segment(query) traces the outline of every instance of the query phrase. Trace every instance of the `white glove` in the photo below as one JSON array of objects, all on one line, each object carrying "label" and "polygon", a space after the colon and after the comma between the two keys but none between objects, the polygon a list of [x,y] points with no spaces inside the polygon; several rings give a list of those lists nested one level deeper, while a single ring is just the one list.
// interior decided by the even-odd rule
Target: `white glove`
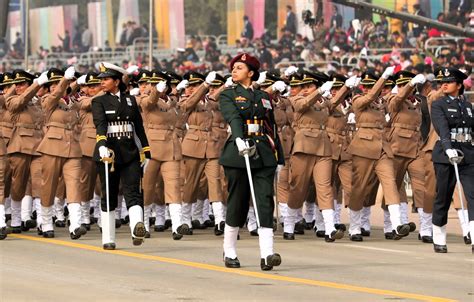
[{"label": "white glove", "polygon": [[458,155],[458,154],[456,150],[454,149],[447,149],[445,152],[449,159],[451,159],[459,156]]},{"label": "white glove", "polygon": [[355,124],[356,123],[355,114],[352,112],[348,114],[347,123],[351,124]]},{"label": "white glove", "polygon": [[319,89],[320,94],[323,94],[323,97],[326,92],[330,92],[331,89],[334,83],[333,81],[327,81],[329,82],[325,82]]},{"label": "white glove", "polygon": [[263,84],[265,82],[266,78],[266,73],[267,73],[265,70],[264,72],[260,72],[258,80],[255,82],[259,85]]},{"label": "white glove", "polygon": [[76,82],[77,82],[78,85],[82,85],[86,84],[86,75],[83,75],[79,77]]},{"label": "white glove", "polygon": [[160,81],[156,86],[156,88],[159,93],[163,93],[166,90],[167,86],[166,81]]},{"label": "white glove", "polygon": [[139,67],[136,65],[133,65],[129,66],[126,70],[126,71],[128,75],[133,74],[138,71]]},{"label": "white glove", "polygon": [[332,96],[331,92],[329,91],[325,91],[324,93],[323,91],[322,97],[328,99]]},{"label": "white glove", "polygon": [[232,86],[234,84],[232,80],[232,77],[228,77],[224,85],[226,88]]},{"label": "white glove", "polygon": [[385,115],[385,119],[387,123],[391,120],[390,114],[388,113],[386,114]]},{"label": "white glove", "polygon": [[392,94],[398,94],[398,90],[399,92],[398,87],[399,86],[394,86],[391,91]]},{"label": "white glove", "polygon": [[273,92],[277,91],[281,93],[285,91],[286,89],[286,84],[282,81],[276,81],[272,86],[272,90]]},{"label": "white glove", "polygon": [[382,76],[383,79],[387,79],[394,74],[395,66],[389,66],[391,67],[387,67],[383,73]]},{"label": "white glove", "polygon": [[419,74],[417,75],[413,78],[411,79],[410,83],[413,87],[414,86],[417,84],[424,84],[426,80],[425,76],[423,74]]},{"label": "white glove", "polygon": [[290,66],[285,70],[284,74],[287,78],[288,77],[292,75],[298,71],[298,67],[294,66]]},{"label": "white glove", "polygon": [[341,104],[341,108],[344,115],[347,115],[351,107],[351,104],[348,102],[343,102],[343,104]]},{"label": "white glove", "polygon": [[74,66],[71,66],[67,68],[65,72],[64,77],[67,80],[72,80],[75,76],[75,70]]},{"label": "white glove", "polygon": [[182,80],[176,87],[177,90],[179,91],[185,89],[187,86],[188,88],[189,82],[188,80]]},{"label": "white glove", "polygon": [[345,81],[345,86],[349,88],[350,89],[354,89],[352,88],[356,87],[357,83],[357,78],[358,80],[357,76],[353,75],[355,76],[352,76]]},{"label": "white glove", "polygon": [[359,86],[360,82],[361,82],[361,78],[359,77],[357,77],[356,80],[355,87]]},{"label": "white glove", "polygon": [[140,92],[139,88],[134,88],[130,90],[129,94],[132,96],[136,96],[140,94]]},{"label": "white glove", "polygon": [[205,81],[208,84],[212,84],[212,83],[216,78],[216,72],[214,71],[212,71],[206,76]]},{"label": "white glove", "polygon": [[143,168],[143,172],[144,174],[149,163],[150,159],[146,158],[145,158],[141,164],[142,170]]},{"label": "white glove", "polygon": [[99,149],[99,154],[101,158],[102,159],[108,157],[110,157],[110,154],[107,147],[103,146],[100,146]]},{"label": "white glove", "polygon": [[41,86],[45,84],[48,80],[47,71],[46,71],[42,73],[36,80],[37,84]]},{"label": "white glove", "polygon": [[241,138],[239,137],[235,139],[235,142],[238,149],[239,153],[241,153],[249,149],[248,143]]}]

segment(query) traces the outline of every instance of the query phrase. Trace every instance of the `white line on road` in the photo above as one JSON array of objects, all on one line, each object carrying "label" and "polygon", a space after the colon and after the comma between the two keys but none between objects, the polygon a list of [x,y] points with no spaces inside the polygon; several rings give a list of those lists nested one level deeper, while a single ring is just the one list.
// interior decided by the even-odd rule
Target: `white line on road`
[{"label": "white line on road", "polygon": [[387,252],[397,253],[406,254],[411,253],[408,251],[396,250],[390,249],[373,247],[364,245],[365,246],[360,245],[348,244],[343,244],[343,246],[354,248],[358,248],[363,249],[380,251]]}]

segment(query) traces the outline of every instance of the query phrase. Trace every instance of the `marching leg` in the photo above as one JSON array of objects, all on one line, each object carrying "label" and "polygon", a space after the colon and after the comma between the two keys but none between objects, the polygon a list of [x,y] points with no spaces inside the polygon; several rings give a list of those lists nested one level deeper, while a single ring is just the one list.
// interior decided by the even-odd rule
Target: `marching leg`
[{"label": "marching leg", "polygon": [[66,225],[66,219],[64,214],[64,210],[65,200],[55,197],[54,200],[54,216],[56,216],[55,226],[58,227],[64,228]]},{"label": "marching leg", "polygon": [[273,229],[271,228],[260,227],[258,230],[261,260],[260,266],[262,270],[266,271],[268,270],[272,270],[274,266],[279,266],[281,263],[281,256],[278,254],[273,252]]},{"label": "marching leg", "polygon": [[432,234],[432,214],[430,213],[425,213],[422,207],[417,209],[419,215],[420,221],[420,225],[419,240],[420,240],[424,243],[433,243]]},{"label": "marching leg", "polygon": [[4,240],[7,236],[7,232],[5,214],[5,206],[4,204],[0,204],[0,240]]},{"label": "marching leg", "polygon": [[32,211],[33,205],[33,200],[32,196],[28,195],[25,195],[22,200],[21,203],[21,219],[22,231],[28,231],[33,228],[37,227],[36,221],[31,218]]},{"label": "marching leg", "polygon": [[106,250],[115,250],[116,247],[115,242],[115,213],[116,212],[112,211],[107,212],[101,211],[101,215],[102,235],[102,239],[103,249]]},{"label": "marching leg", "polygon": [[85,202],[81,202],[81,218],[80,223],[88,232],[90,229],[90,225],[91,223],[90,216],[91,202],[89,201],[83,201]]},{"label": "marching leg", "polygon": [[181,219],[183,224],[187,225],[188,233],[187,231],[186,235],[192,235],[193,233],[191,220],[191,216],[192,204],[190,203],[182,203],[181,212]]},{"label": "marching leg", "polygon": [[165,219],[166,205],[162,204],[164,205],[155,205],[155,211],[156,215],[154,229],[155,232],[164,232],[165,228]]},{"label": "marching leg", "polygon": [[69,217],[70,225],[69,227],[70,237],[72,240],[76,240],[87,233],[87,231],[85,227],[81,226],[80,222],[81,218],[81,204],[79,203],[70,203],[68,205]]},{"label": "marching leg", "polygon": [[229,268],[240,268],[240,263],[237,257],[236,247],[239,231],[239,227],[232,227],[226,224],[224,230],[224,237],[223,244],[224,254],[224,258],[225,266]]},{"label": "marching leg", "polygon": [[434,249],[436,253],[447,253],[446,236],[446,225],[442,226],[433,225],[433,237]]},{"label": "marching leg", "polygon": [[19,201],[11,200],[11,221],[10,225],[12,230],[12,233],[21,233],[21,201]]},{"label": "marching leg", "polygon": [[143,222],[143,209],[140,205],[136,205],[129,208],[130,226],[133,244],[137,246],[142,244],[146,235],[146,231],[145,226]]},{"label": "marching leg", "polygon": [[217,236],[221,235],[224,233],[225,223],[225,211],[224,206],[222,202],[212,202],[211,204],[213,211],[215,219],[215,220],[214,234]]},{"label": "marching leg", "polygon": [[248,215],[247,228],[251,235],[254,236],[258,236],[257,223],[257,222],[254,209],[253,206],[250,206],[249,208]]},{"label": "marching leg", "polygon": [[390,240],[394,239],[393,229],[392,224],[390,219],[390,215],[389,211],[384,209],[383,211],[384,219],[384,231],[385,239]]},{"label": "marching leg", "polygon": [[169,210],[171,222],[172,232],[172,238],[175,240],[180,240],[183,236],[183,235],[187,234],[189,230],[188,231],[189,226],[187,224],[183,224],[182,219],[182,204],[180,203],[170,203],[169,206]]},{"label": "marching leg", "polygon": [[41,228],[43,237],[48,238],[54,238],[54,233],[53,222],[52,217],[53,219],[53,207],[51,206],[42,206],[41,210],[42,222]]},{"label": "marching leg", "polygon": [[365,205],[362,209],[361,224],[361,235],[365,237],[370,237],[371,226],[370,221],[371,210],[371,206],[366,207]]},{"label": "marching leg", "polygon": [[296,220],[297,218],[297,209],[293,209],[287,206],[289,205],[286,204],[282,204],[286,210],[285,209],[286,214],[283,221],[284,225],[284,229],[283,238],[286,240],[294,240],[295,238],[294,232]]}]

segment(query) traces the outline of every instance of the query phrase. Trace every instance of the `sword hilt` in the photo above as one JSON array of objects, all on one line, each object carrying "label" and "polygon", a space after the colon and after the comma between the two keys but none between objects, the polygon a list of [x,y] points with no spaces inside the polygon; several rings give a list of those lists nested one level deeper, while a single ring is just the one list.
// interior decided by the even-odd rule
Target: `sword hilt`
[{"label": "sword hilt", "polygon": [[114,168],[115,154],[113,150],[112,149],[108,149],[110,155],[109,157],[105,157],[101,158],[102,163],[103,162],[106,162],[112,165],[111,166],[110,172],[114,172],[115,169]]},{"label": "sword hilt", "polygon": [[454,165],[455,164],[460,164],[464,157],[464,153],[459,149],[455,149],[458,155],[458,156],[450,158],[449,159],[450,163]]}]

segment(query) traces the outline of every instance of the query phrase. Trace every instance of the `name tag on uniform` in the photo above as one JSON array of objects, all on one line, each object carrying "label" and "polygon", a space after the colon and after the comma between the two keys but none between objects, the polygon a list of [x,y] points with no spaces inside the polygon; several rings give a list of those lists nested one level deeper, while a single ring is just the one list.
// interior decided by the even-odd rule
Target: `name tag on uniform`
[{"label": "name tag on uniform", "polygon": [[457,109],[454,109],[448,108],[448,112],[457,112]]},{"label": "name tag on uniform", "polygon": [[105,111],[106,114],[114,114],[117,112],[114,110],[108,110],[110,111]]},{"label": "name tag on uniform", "polygon": [[271,103],[270,101],[266,99],[262,99],[262,103],[264,108],[268,109],[272,109]]},{"label": "name tag on uniform", "polygon": [[130,98],[127,97],[126,100],[127,100],[127,104],[128,106],[132,106],[132,102]]},{"label": "name tag on uniform", "polygon": [[466,108],[469,116],[472,117],[472,113],[471,108]]}]

